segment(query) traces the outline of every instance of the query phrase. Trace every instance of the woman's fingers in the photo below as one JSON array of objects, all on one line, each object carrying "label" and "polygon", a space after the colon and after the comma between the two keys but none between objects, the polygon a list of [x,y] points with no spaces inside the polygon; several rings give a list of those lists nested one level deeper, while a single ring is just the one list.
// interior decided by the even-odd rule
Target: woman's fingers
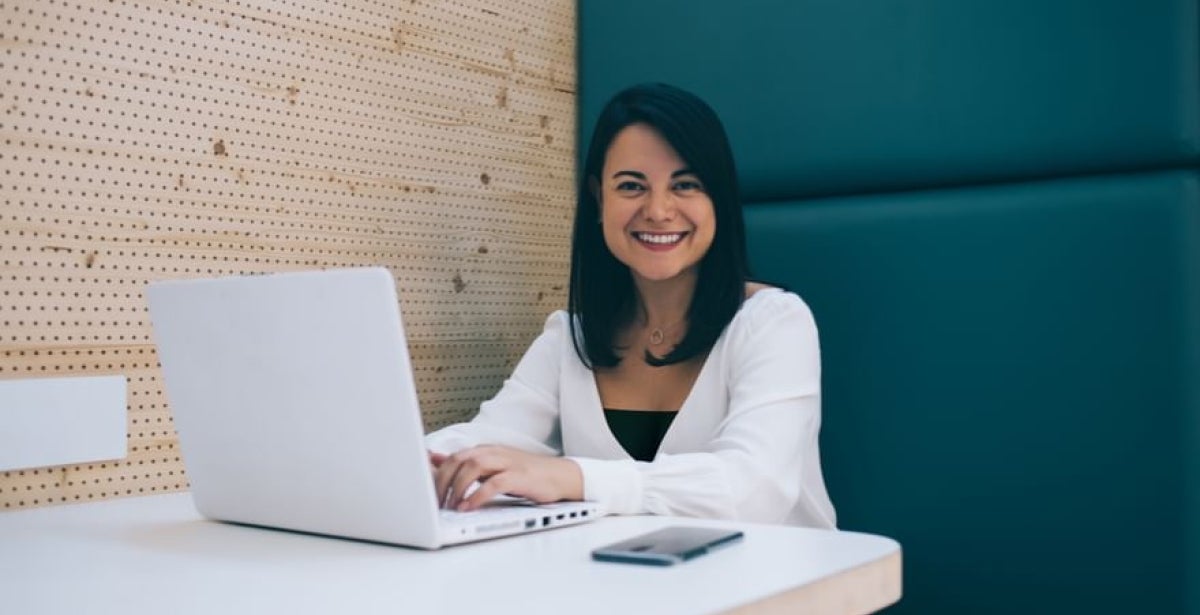
[{"label": "woman's fingers", "polygon": [[461,463],[456,457],[456,455],[448,455],[438,464],[434,473],[435,492],[439,505],[445,507],[450,496],[449,491]]},{"label": "woman's fingers", "polygon": [[494,474],[504,469],[504,456],[496,454],[492,447],[481,446],[457,452],[442,459],[435,472],[435,489],[440,505],[446,508],[455,508],[461,503],[467,492],[477,481],[481,483],[486,481]]},{"label": "woman's fingers", "polygon": [[446,504],[446,508],[457,508],[473,484],[477,482],[487,481],[496,470],[492,469],[487,463],[487,459],[484,455],[476,453],[471,455],[460,463],[449,488],[450,492]]},{"label": "woman's fingers", "polygon": [[[435,454],[430,455],[431,463],[435,465],[435,487],[440,506],[448,509],[471,510],[478,508],[499,494],[505,493],[541,502],[580,498],[581,483],[577,466],[560,458],[544,457],[501,446],[483,445],[435,459]],[[468,494],[469,490],[478,483],[478,489]]]},{"label": "woman's fingers", "polygon": [[491,500],[499,494],[508,492],[511,473],[503,472],[492,476],[480,485],[471,495],[460,502],[455,508],[460,511],[468,511],[477,509]]}]

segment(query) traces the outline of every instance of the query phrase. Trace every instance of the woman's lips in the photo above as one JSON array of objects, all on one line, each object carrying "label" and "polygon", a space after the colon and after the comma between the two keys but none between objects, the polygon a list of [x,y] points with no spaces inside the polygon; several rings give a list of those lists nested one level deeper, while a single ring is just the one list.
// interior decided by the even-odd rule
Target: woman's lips
[{"label": "woman's lips", "polygon": [[653,251],[667,251],[672,249],[678,245],[689,233],[685,231],[673,232],[657,232],[635,231],[630,234],[643,246]]}]

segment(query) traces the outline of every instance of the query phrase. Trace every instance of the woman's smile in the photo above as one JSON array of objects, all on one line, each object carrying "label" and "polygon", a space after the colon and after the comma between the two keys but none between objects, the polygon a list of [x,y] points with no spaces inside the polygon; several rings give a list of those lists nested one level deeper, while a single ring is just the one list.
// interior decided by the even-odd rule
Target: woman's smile
[{"label": "woman's smile", "polygon": [[678,232],[664,232],[636,231],[630,234],[647,249],[658,252],[671,250],[680,244],[690,233],[686,231]]}]

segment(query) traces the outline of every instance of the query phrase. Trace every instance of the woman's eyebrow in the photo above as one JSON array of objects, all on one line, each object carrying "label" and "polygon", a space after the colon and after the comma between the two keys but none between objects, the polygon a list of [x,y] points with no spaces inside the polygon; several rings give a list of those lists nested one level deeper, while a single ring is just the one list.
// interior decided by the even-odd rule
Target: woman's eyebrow
[{"label": "woman's eyebrow", "polygon": [[[623,170],[613,173],[612,177],[614,179],[621,176],[630,176],[642,180],[646,180],[647,176],[642,172],[630,170]],[[683,168],[673,172],[670,178],[674,178],[685,175],[694,175],[695,173],[691,169]]]}]

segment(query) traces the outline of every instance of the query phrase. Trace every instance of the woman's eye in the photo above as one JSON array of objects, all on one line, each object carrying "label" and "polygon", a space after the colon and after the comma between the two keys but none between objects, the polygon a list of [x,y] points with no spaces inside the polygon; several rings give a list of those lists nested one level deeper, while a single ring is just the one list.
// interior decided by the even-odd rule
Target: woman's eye
[{"label": "woman's eye", "polygon": [[703,189],[701,184],[695,180],[680,180],[674,184],[674,189],[678,191],[700,191]]},{"label": "woman's eye", "polygon": [[636,182],[630,181],[620,182],[616,187],[616,189],[623,192],[636,191],[640,191],[644,189],[642,185]]}]

